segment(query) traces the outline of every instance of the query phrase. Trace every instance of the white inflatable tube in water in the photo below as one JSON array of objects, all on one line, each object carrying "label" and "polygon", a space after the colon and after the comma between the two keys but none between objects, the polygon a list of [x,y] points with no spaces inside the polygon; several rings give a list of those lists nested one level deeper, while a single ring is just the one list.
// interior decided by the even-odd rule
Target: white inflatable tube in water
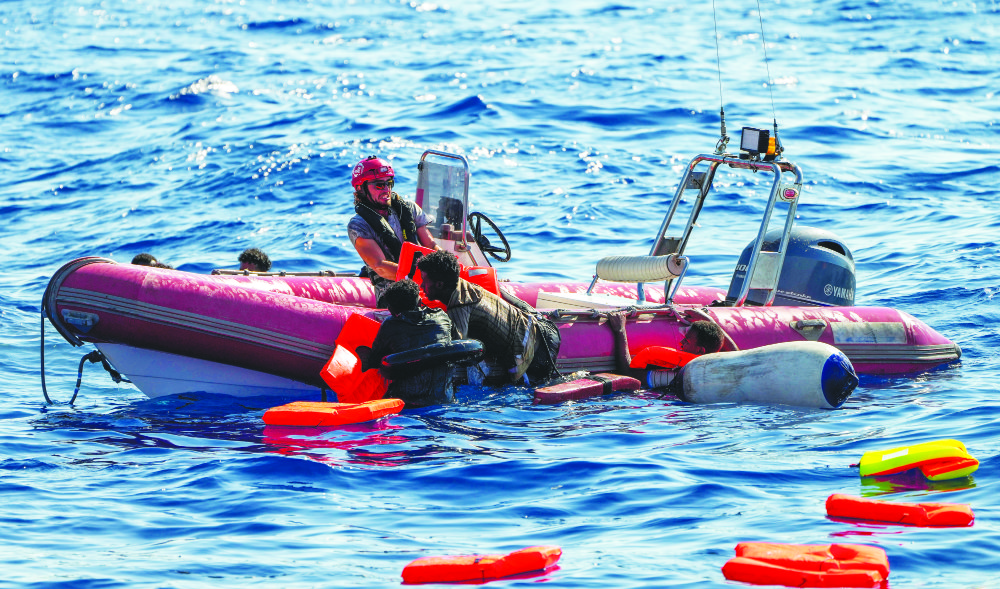
[{"label": "white inflatable tube in water", "polygon": [[742,351],[717,353],[696,357],[681,369],[672,385],[674,390],[683,400],[694,403],[741,403],[781,404],[832,409],[841,406],[860,382],[848,358],[837,348],[821,342],[804,341],[780,343]]}]

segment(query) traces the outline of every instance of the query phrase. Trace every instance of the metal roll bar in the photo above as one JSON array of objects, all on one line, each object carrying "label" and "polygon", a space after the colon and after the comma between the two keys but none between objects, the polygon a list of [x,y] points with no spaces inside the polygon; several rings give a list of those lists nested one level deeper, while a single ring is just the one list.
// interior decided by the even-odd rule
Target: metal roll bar
[{"label": "metal roll bar", "polygon": [[[760,256],[760,250],[775,204],[779,199],[790,204],[786,219],[784,232],[778,252],[771,265],[779,273],[782,266],[797,203],[801,193],[802,173],[796,165],[787,161],[764,161],[753,159],[746,159],[730,154],[715,155],[701,154],[693,158],[688,164],[651,248],[650,255],[683,255],[698,217],[703,207],[718,167],[723,164],[734,168],[773,173],[774,179],[753,251],[747,265],[746,277],[733,306],[742,306],[746,301]],[[685,189],[698,188],[698,194],[681,238],[667,238],[666,235]],[[781,175],[785,172],[795,173],[795,187],[782,189]],[[765,305],[771,304],[776,293],[776,276]],[[702,162],[708,164],[708,171],[699,173],[694,170]],[[671,278],[665,281],[665,293],[669,290]]]}]

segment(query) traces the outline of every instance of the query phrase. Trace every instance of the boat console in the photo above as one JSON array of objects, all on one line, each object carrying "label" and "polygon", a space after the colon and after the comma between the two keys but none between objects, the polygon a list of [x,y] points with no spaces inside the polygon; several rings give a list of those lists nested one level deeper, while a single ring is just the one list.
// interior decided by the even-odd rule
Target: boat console
[{"label": "boat console", "polygon": [[[469,266],[490,266],[489,257],[502,262],[510,261],[511,249],[504,235],[493,221],[481,212],[470,212],[468,198],[470,171],[468,160],[464,156],[428,149],[422,154],[418,167],[418,178],[415,201],[432,220],[429,226],[432,235],[442,248],[455,254],[462,265]],[[494,235],[492,241],[483,230],[484,224]]]}]

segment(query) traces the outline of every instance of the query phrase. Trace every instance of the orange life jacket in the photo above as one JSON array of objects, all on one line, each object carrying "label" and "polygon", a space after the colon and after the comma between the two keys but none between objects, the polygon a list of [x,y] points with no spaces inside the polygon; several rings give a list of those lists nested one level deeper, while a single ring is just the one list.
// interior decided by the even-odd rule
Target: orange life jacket
[{"label": "orange life jacket", "polygon": [[973,525],[974,515],[970,506],[966,504],[932,503],[895,503],[857,497],[841,494],[831,494],[826,501],[827,514],[832,517],[837,517],[895,523],[924,527],[963,527]]},{"label": "orange life jacket", "polygon": [[631,359],[630,368],[642,369],[656,367],[663,369],[673,369],[682,367],[698,356],[693,354],[672,348],[661,346],[647,346],[641,350]]},{"label": "orange life jacket", "polygon": [[[408,276],[417,283],[421,284],[421,276],[416,264],[419,258],[434,251],[430,248],[407,242],[402,245],[396,277],[397,282]],[[460,278],[478,285],[495,294],[499,295],[499,285],[495,268],[488,266],[467,266],[460,264]],[[421,293],[424,304],[429,306],[423,294]]]},{"label": "orange life jacket", "polygon": [[730,560],[721,568],[726,579],[760,585],[783,585],[797,587],[876,587],[889,577],[889,565],[885,550],[876,547],[852,544],[810,545],[800,545],[757,542],[742,542],[735,547],[736,557]]},{"label": "orange life jacket", "polygon": [[358,423],[369,421],[388,415],[399,413],[404,408],[404,402],[399,399],[381,399],[359,403],[338,403],[298,401],[269,409],[265,412],[263,419],[266,425],[322,427]]},{"label": "orange life jacket", "polygon": [[486,581],[534,571],[542,571],[554,565],[563,552],[559,546],[533,546],[504,555],[497,554],[452,556],[436,556],[420,558],[409,563],[403,570],[402,575],[404,584],[439,583],[470,581]]},{"label": "orange life jacket", "polygon": [[381,376],[376,367],[362,372],[357,350],[358,346],[366,346],[370,348],[381,325],[377,320],[358,314],[352,314],[344,324],[337,338],[335,351],[321,371],[320,375],[326,383],[337,395],[338,403],[358,403],[382,398],[388,387],[388,381]]}]

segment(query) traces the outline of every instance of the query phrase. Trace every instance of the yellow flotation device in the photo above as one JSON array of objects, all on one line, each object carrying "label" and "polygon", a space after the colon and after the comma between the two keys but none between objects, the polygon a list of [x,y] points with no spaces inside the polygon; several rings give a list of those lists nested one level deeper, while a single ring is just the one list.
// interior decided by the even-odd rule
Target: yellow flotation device
[{"label": "yellow flotation device", "polygon": [[936,481],[966,477],[978,469],[979,461],[970,455],[962,442],[952,439],[946,439],[879,451],[865,452],[860,462],[860,477],[892,475],[918,468],[926,478]]}]

